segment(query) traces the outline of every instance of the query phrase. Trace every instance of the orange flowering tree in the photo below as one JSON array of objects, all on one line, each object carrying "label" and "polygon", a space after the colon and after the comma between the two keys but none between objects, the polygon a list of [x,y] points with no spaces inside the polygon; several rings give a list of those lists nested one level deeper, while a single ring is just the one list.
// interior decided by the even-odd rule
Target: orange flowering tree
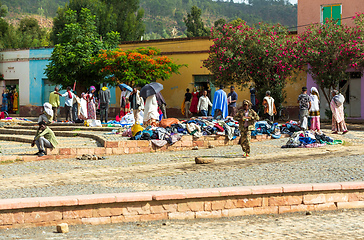
[{"label": "orange flowering tree", "polygon": [[125,83],[129,85],[143,85],[160,79],[164,80],[170,78],[173,73],[179,74],[179,69],[183,66],[187,66],[184,64],[180,65],[175,63],[169,58],[165,56],[160,56],[160,50],[150,47],[148,48],[140,48],[133,50],[127,50],[125,51],[119,48],[110,50],[101,50],[97,56],[93,58],[91,62],[92,70],[109,84],[114,86],[120,83]]}]

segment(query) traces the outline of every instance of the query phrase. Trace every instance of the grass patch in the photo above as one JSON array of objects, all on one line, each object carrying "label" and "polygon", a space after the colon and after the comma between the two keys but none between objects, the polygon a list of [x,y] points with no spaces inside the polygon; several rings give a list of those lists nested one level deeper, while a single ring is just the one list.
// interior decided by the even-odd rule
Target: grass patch
[{"label": "grass patch", "polygon": [[78,133],[74,133],[73,136],[74,137],[78,136]]},{"label": "grass patch", "polygon": [[353,143],[347,141],[343,141],[342,145],[345,146],[353,146]]},{"label": "grass patch", "polygon": [[76,129],[71,130],[73,131],[81,131],[83,129],[78,128]]}]

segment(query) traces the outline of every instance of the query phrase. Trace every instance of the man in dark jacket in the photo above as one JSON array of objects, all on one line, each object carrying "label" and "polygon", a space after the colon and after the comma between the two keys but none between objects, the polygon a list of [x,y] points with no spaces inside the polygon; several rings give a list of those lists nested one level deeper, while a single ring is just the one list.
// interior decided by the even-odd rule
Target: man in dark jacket
[{"label": "man in dark jacket", "polygon": [[105,123],[109,122],[108,121],[108,110],[111,96],[110,91],[105,85],[100,89],[99,94],[100,112],[100,119],[103,123],[105,118]]}]

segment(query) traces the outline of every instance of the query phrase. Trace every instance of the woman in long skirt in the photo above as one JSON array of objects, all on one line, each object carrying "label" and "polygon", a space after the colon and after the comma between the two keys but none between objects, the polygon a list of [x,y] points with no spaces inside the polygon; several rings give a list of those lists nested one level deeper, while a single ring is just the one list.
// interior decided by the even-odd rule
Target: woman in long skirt
[{"label": "woman in long skirt", "polygon": [[87,111],[88,119],[96,119],[96,101],[94,95],[94,93],[96,89],[94,86],[91,86],[88,94],[87,95]]}]

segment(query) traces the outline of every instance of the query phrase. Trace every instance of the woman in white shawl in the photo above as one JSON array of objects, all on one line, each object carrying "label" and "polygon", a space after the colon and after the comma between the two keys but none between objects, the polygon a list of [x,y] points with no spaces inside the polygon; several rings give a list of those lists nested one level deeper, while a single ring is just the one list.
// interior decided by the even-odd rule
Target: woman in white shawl
[{"label": "woman in white shawl", "polygon": [[274,121],[274,115],[278,114],[277,113],[275,105],[274,100],[270,95],[271,95],[271,92],[270,91],[266,91],[266,95],[263,100],[264,111],[265,117],[271,121]]},{"label": "woman in white shawl", "polygon": [[52,105],[50,103],[46,102],[47,103],[44,103],[43,107],[44,109],[43,114],[40,115],[38,119],[38,123],[43,121],[47,123],[51,123],[53,119],[53,114]]},{"label": "woman in white shawl", "polygon": [[143,121],[144,125],[148,125],[155,126],[157,123],[158,118],[159,120],[158,105],[157,100],[155,94],[146,98],[144,109],[144,116]]},{"label": "woman in white shawl", "polygon": [[309,110],[309,115],[311,120],[310,129],[314,131],[316,131],[314,130],[320,131],[320,108],[319,106],[320,102],[319,93],[316,87],[312,87],[310,93],[311,91],[310,98],[311,106]]},{"label": "woman in white shawl", "polygon": [[129,99],[130,105],[130,109],[134,110],[133,111],[134,121],[135,124],[139,124],[138,118],[141,110],[144,109],[144,101],[142,97],[140,97],[140,91],[135,87],[134,86],[133,91],[130,95]]},{"label": "woman in white shawl", "polygon": [[343,104],[345,100],[344,96],[336,90],[332,90],[332,95],[333,97],[330,103],[330,107],[332,114],[332,133],[334,134],[338,134],[336,133],[341,132],[344,134],[348,132],[345,121],[344,110]]}]

